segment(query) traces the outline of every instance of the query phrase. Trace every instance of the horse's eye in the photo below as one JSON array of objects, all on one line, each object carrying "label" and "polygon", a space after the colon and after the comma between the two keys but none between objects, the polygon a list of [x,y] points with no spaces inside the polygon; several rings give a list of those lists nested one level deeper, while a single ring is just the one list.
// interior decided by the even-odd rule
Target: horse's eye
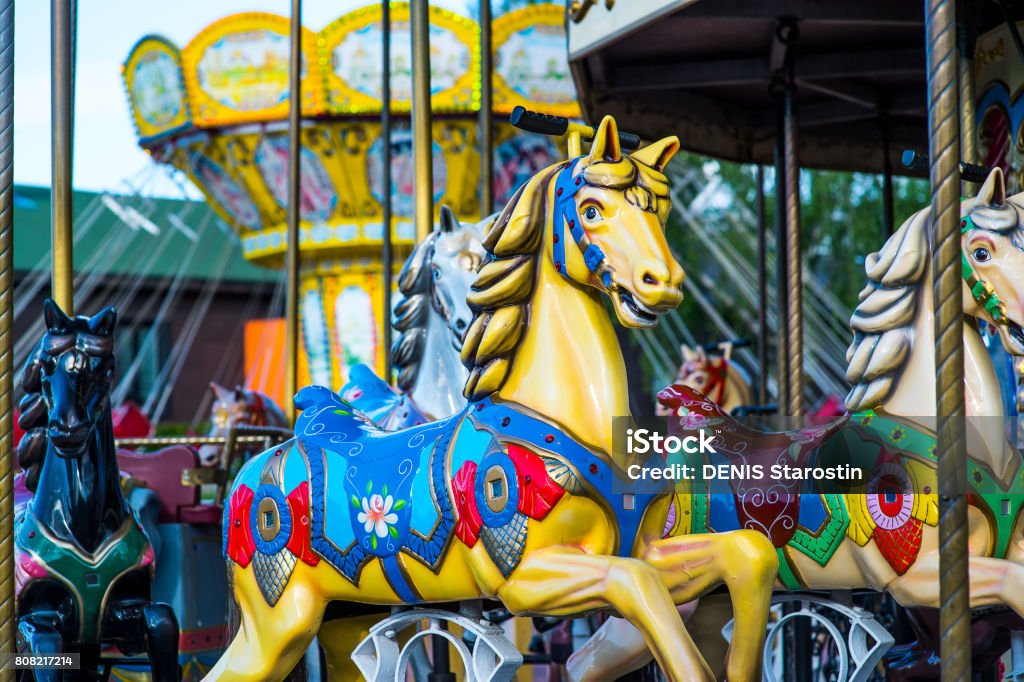
[{"label": "horse's eye", "polygon": [[601,215],[597,208],[593,206],[590,206],[585,209],[583,216],[586,220],[592,222],[597,220],[601,218]]},{"label": "horse's eye", "polygon": [[441,272],[438,268],[434,268],[432,271],[432,275],[434,280],[439,280],[441,277]]},{"label": "horse's eye", "polygon": [[980,262],[978,263],[990,261],[992,257],[989,251],[985,248],[980,247],[975,249],[972,254],[975,261]]}]

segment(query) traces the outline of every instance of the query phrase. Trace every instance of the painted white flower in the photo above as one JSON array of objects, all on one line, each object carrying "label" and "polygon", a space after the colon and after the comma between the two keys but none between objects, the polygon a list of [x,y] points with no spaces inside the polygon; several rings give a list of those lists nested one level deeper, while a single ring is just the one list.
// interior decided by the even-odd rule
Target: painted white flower
[{"label": "painted white flower", "polygon": [[679,424],[683,431],[688,431],[697,430],[706,427],[710,421],[703,414],[692,412],[688,412],[680,415]]},{"label": "painted white flower", "polygon": [[398,519],[397,515],[392,512],[394,501],[392,496],[383,497],[379,494],[374,494],[368,498],[364,496],[361,502],[362,512],[358,513],[357,520],[364,525],[364,529],[368,534],[372,529],[378,537],[383,538],[387,536],[389,531],[389,526],[396,523]]}]

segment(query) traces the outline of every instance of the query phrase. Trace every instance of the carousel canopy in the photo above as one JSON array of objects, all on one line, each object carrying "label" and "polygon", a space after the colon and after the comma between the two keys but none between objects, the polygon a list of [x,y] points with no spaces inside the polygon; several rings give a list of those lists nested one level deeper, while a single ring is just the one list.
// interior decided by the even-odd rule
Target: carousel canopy
[{"label": "carousel canopy", "polygon": [[[570,64],[587,119],[611,113],[647,138],[679,133],[683,146],[695,152],[742,162],[772,163],[777,114],[775,75],[783,69],[787,49],[777,29],[783,19],[795,20],[800,35],[791,45],[799,121],[801,166],[881,172],[886,141],[894,171],[904,171],[898,157],[903,149],[927,150],[928,138],[924,9],[922,3],[866,0],[859,2],[822,2],[815,0],[639,0],[616,3],[584,0],[569,25]],[[977,34],[1004,21],[996,2],[969,2],[959,18]]]}]

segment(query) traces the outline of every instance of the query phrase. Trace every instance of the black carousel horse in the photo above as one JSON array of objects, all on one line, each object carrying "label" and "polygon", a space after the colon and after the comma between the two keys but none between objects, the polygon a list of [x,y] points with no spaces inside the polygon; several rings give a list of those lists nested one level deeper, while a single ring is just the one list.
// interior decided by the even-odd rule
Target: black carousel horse
[{"label": "black carousel horse", "polygon": [[[112,660],[100,657],[103,650],[113,646],[125,656],[148,654],[154,682],[178,680],[178,623],[169,605],[151,602],[150,591],[154,567],[152,546],[123,495],[114,438],[109,395],[115,367],[113,348],[116,311],[109,307],[93,317],[68,317],[51,299],[44,302],[46,333],[24,369],[20,424],[26,433],[18,447],[19,462],[27,474],[27,485],[35,494],[15,520],[18,649],[31,654],[81,653],[81,670],[62,679],[106,680]],[[60,670],[39,670],[34,674],[39,681],[61,680]]]}]

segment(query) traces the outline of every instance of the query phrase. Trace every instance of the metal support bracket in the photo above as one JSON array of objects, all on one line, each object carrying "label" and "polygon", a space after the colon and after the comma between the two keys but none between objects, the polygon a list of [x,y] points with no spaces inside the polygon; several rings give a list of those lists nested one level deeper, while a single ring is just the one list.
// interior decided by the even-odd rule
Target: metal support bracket
[{"label": "metal support bracket", "polygon": [[[510,682],[523,662],[522,655],[506,637],[502,629],[486,620],[444,610],[416,608],[395,613],[374,626],[367,637],[358,645],[352,655],[352,659],[368,682],[405,682],[407,669],[414,654],[428,637],[442,637],[454,647],[462,661],[465,682]],[[464,634],[473,636],[472,650],[462,638],[441,627],[442,622],[460,628]],[[411,627],[420,628],[404,644],[400,644],[399,632]]]},{"label": "metal support bracket", "polygon": [[[867,682],[875,668],[894,643],[894,638],[875,618],[873,614],[858,607],[845,605],[829,598],[805,594],[779,594],[772,598],[772,605],[790,604],[798,608],[782,616],[769,627],[763,655],[763,681],[768,682],[781,682],[775,674],[774,657],[776,653],[775,640],[782,633],[786,621],[802,617],[807,618],[826,630],[838,652],[839,668],[837,678],[849,682]],[[733,625],[731,620],[722,630],[725,640],[731,640]],[[840,619],[847,623],[848,629],[846,637],[835,622]]]}]

